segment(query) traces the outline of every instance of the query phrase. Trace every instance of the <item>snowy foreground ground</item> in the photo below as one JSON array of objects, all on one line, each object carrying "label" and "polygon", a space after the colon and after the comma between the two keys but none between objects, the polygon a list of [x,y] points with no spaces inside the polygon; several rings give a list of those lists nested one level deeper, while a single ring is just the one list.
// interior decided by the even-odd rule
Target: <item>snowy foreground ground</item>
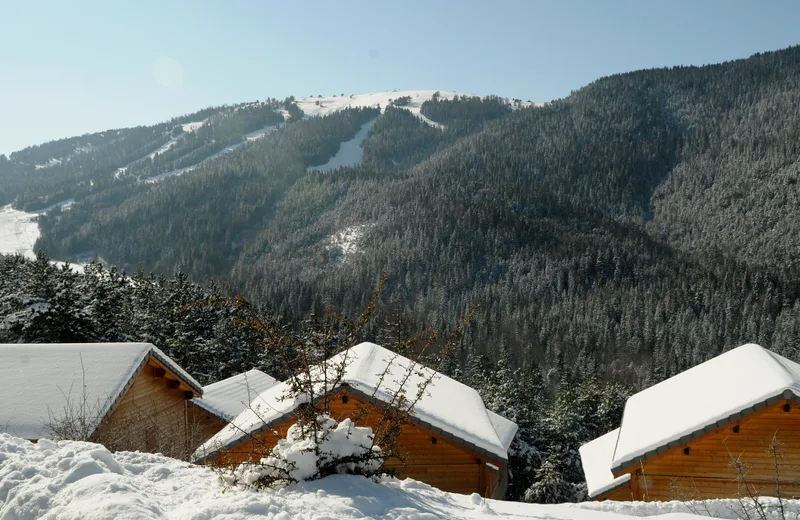
[{"label": "snowy foreground ground", "polygon": [[[258,492],[242,489],[226,489],[212,470],[158,455],[126,452],[113,454],[98,444],[66,441],[56,443],[44,440],[36,444],[0,433],[0,520],[54,519],[115,520],[152,519],[234,520],[251,518],[327,520],[340,519],[365,519],[420,520],[494,518],[558,520],[630,520],[630,516],[656,517],[662,520],[689,520],[698,518],[688,513],[691,509],[680,503],[633,503],[569,504],[549,506],[488,500],[473,496],[445,493],[413,480],[386,479],[383,483],[374,483],[360,477],[337,476],[272,492]],[[713,501],[700,507],[717,517],[738,518],[733,501]],[[797,519],[796,502],[790,502],[787,518]]]}]

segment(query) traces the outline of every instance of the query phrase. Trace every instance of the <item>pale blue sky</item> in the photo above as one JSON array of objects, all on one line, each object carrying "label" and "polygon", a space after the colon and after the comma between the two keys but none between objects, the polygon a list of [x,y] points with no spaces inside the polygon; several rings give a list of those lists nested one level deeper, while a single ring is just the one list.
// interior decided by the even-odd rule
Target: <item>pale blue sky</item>
[{"label": "pale blue sky", "polygon": [[396,89],[444,89],[544,101],[559,98],[601,76],[643,68],[721,62],[800,43],[800,1],[662,0],[518,0],[284,1],[126,1],[0,0],[0,154],[45,141],[110,128],[154,123],[208,106],[274,97],[367,92]]}]

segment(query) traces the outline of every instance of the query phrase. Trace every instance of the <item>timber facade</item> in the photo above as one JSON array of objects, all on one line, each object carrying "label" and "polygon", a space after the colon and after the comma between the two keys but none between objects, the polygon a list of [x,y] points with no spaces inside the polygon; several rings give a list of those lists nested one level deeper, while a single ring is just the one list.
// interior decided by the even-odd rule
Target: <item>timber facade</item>
[{"label": "timber facade", "polygon": [[800,402],[794,399],[782,399],[775,403],[760,409],[691,440],[614,473],[615,477],[628,473],[632,479],[624,486],[597,497],[598,500],[635,500],[646,501],[697,500],[717,498],[735,498],[741,496],[780,496],[789,498],[800,496]]},{"label": "timber facade", "polygon": [[156,452],[186,460],[198,443],[206,440],[198,438],[193,428],[191,410],[189,400],[200,395],[197,389],[187,383],[184,379],[151,355],[120,397],[116,404],[101,422],[90,439],[102,444],[112,451],[135,451]]},{"label": "timber facade", "polygon": [[747,344],[722,354],[640,392],[627,400],[620,428],[583,445],[580,450],[590,496],[594,500],[679,501],[731,498],[777,497],[790,498],[800,497],[800,364],[754,344]]},{"label": "timber facade", "polygon": [[[492,498],[503,498],[507,485],[507,462],[489,454],[476,446],[472,446],[437,428],[421,423],[412,416],[409,422],[401,426],[397,449],[400,456],[386,460],[386,468],[399,478],[413,478],[445,491],[465,494],[478,493],[482,496]],[[210,463],[217,465],[226,465],[245,462],[257,462],[274,447],[279,438],[285,438],[288,428],[297,421],[292,415],[274,424],[265,424],[262,430],[236,445],[227,447],[216,455]],[[367,396],[348,388],[342,388],[329,396],[331,415],[335,420],[350,418],[356,421],[358,426],[367,426],[377,431],[383,414],[381,406],[372,402]]]}]

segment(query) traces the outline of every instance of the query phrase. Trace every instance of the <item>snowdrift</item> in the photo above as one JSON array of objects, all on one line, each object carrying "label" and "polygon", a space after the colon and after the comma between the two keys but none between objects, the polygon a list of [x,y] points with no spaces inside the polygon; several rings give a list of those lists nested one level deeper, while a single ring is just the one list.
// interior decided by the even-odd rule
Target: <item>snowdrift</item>
[{"label": "snowdrift", "polygon": [[[697,519],[681,503],[653,504],[592,504],[547,506],[488,500],[479,497],[446,493],[412,480],[385,479],[380,483],[374,483],[362,477],[336,476],[275,491],[258,492],[247,489],[224,487],[218,475],[209,469],[155,454],[123,452],[113,454],[97,443],[41,440],[38,444],[0,433],[0,520],[56,519],[61,520],[129,520],[166,519],[205,520],[276,519],[341,520],[356,519],[419,520],[492,518],[566,520],[631,520],[619,512],[635,515],[659,515],[659,520]],[[736,518],[731,508],[721,507],[714,509],[727,518]],[[791,500],[792,511],[796,511],[795,502]]]}]

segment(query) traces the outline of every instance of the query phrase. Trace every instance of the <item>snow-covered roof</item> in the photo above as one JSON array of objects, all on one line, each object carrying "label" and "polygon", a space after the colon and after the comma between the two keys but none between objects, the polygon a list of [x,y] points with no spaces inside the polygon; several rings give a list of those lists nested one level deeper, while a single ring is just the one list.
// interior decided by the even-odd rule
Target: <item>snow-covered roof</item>
[{"label": "snow-covered roof", "polygon": [[203,398],[193,398],[192,402],[223,421],[230,422],[248,406],[252,399],[278,383],[276,379],[257,369],[253,369],[203,387]]},{"label": "snow-covered roof", "polygon": [[747,344],[731,350],[640,392],[629,398],[626,404],[611,470],[615,473],[632,464],[678,445],[780,399],[800,395],[800,365],[755,344]]},{"label": "snow-covered roof", "polygon": [[0,344],[0,431],[30,439],[37,439],[50,434],[46,426],[49,421],[63,416],[66,409],[86,405],[93,430],[112,408],[148,360],[152,356],[198,393],[203,394],[200,384],[156,347],[147,343],[84,343],[80,344]]},{"label": "snow-covered roof", "polygon": [[[406,358],[372,343],[362,343],[329,359],[328,366],[335,366],[345,355],[348,363],[340,383],[348,385],[351,391],[359,392],[388,403],[398,388],[398,382],[410,367],[414,367],[406,385],[409,394],[413,395],[421,382],[431,375],[435,376],[425,395],[419,401],[414,408],[414,420],[435,431],[441,431],[477,450],[505,461],[507,457],[506,444],[511,427],[504,425],[502,437],[498,434],[481,398],[475,390],[448,377],[421,366]],[[219,451],[232,448],[250,436],[255,435],[291,417],[296,407],[307,401],[302,396],[287,398],[289,386],[284,382],[274,386],[254,399],[250,407],[237,416],[235,420],[198,448],[194,455],[196,460],[212,458]]]},{"label": "snow-covered roof", "polygon": [[487,410],[489,418],[500,440],[506,451],[510,448],[512,442],[518,430],[518,425],[512,421],[494,412]]},{"label": "snow-covered roof", "polygon": [[593,498],[612,490],[629,481],[631,477],[630,472],[615,478],[611,471],[611,463],[620,429],[618,428],[590,442],[583,445],[579,448],[584,474],[586,479],[589,497]]}]

